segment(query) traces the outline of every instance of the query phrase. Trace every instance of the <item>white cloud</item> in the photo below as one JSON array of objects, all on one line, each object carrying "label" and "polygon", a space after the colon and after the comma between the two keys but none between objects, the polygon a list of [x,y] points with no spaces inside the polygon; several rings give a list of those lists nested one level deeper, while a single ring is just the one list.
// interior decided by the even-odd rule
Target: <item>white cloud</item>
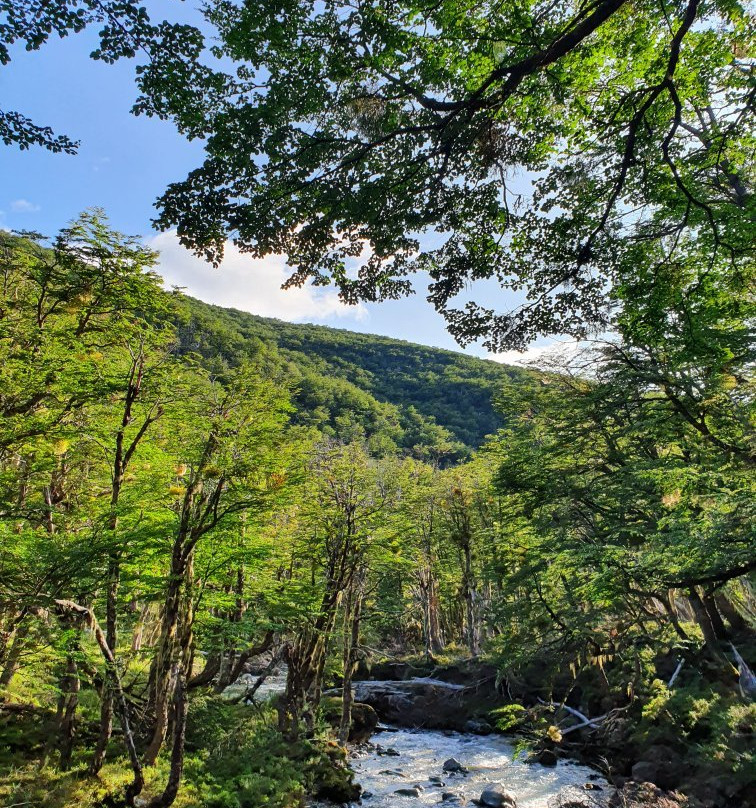
[{"label": "white cloud", "polygon": [[149,241],[150,246],[160,252],[158,270],[168,286],[180,286],[188,294],[209,303],[239,309],[259,315],[291,321],[314,320],[326,320],[337,317],[360,320],[368,316],[365,306],[345,306],[333,290],[309,286],[284,290],[280,288],[291,273],[283,256],[274,256],[258,259],[243,254],[230,243],[226,245],[224,261],[218,269],[192,254],[181,246],[174,230],[157,235]]},{"label": "white cloud", "polygon": [[497,353],[490,353],[486,358],[509,365],[545,367],[553,364],[555,360],[561,357],[568,359],[574,358],[582,346],[580,342],[572,340],[561,341],[553,340],[545,344],[535,345],[522,352],[513,350]]},{"label": "white cloud", "polygon": [[11,202],[11,211],[18,213],[33,213],[41,210],[40,206],[22,198]]}]

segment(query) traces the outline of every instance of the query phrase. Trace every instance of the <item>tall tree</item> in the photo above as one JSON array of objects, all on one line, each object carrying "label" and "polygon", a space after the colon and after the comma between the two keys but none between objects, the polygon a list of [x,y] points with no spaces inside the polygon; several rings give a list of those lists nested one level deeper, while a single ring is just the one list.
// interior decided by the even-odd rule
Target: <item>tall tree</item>
[{"label": "tall tree", "polygon": [[[411,275],[422,270],[430,274],[429,298],[460,342],[483,338],[490,348],[521,347],[538,334],[570,333],[580,336],[609,321],[607,290],[629,263],[631,245],[694,234],[708,240],[713,254],[727,256],[736,274],[752,242],[753,28],[746,7],[728,0],[603,0],[573,3],[534,0],[494,5],[454,0],[362,3],[266,2],[210,2],[205,13],[218,38],[216,54],[227,61],[198,77],[177,56],[152,64],[141,76],[140,112],[172,118],[186,136],[206,138],[206,161],[161,197],[159,226],[176,227],[182,242],[217,263],[227,237],[252,254],[285,253],[293,269],[290,284],[335,282],[346,302],[399,297],[412,291]],[[470,282],[490,278],[525,298],[513,311],[501,313],[486,302],[459,304],[457,296]]]}]

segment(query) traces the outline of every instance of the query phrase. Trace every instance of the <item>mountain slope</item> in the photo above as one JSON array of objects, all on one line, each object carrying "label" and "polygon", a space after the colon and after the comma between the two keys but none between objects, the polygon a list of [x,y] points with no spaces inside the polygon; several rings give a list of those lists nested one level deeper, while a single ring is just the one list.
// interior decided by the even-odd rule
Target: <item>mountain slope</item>
[{"label": "mountain slope", "polygon": [[440,426],[455,445],[454,454],[477,448],[485,437],[502,424],[492,405],[493,393],[506,376],[517,378],[523,371],[487,360],[389,338],[306,324],[293,324],[207,304],[186,296],[182,300],[182,321],[179,328],[183,350],[197,352],[209,359],[220,356],[231,365],[262,351],[273,351],[288,364],[296,383],[295,400],[300,410],[326,408],[331,421],[346,418],[351,410],[368,419],[368,434],[371,421],[383,418],[390,433],[393,425],[396,444],[407,447],[442,439]]}]

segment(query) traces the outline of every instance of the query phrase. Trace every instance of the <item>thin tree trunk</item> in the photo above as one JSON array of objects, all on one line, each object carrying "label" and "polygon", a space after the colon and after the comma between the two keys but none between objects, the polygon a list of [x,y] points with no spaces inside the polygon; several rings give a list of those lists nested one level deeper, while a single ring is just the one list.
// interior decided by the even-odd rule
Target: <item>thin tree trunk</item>
[{"label": "thin tree trunk", "polygon": [[212,654],[207,657],[204,668],[197,674],[191,677],[187,683],[187,689],[191,689],[211,684],[219,672],[221,663],[221,658],[219,654]]},{"label": "thin tree trunk", "polygon": [[[121,548],[117,545],[118,524],[118,506],[129,462],[150,424],[163,413],[160,408],[148,414],[130,443],[126,445],[126,430],[133,420],[133,406],[141,394],[145,365],[145,354],[142,346],[137,354],[133,355],[120,425],[115,437],[115,447],[112,471],[112,484],[108,528],[111,544],[108,560],[106,614],[106,641],[114,657],[117,653],[118,596],[121,570]],[[90,774],[97,774],[103,766],[112,732],[115,671],[107,664],[101,698],[100,725],[97,744],[90,765]]]},{"label": "thin tree trunk", "polygon": [[687,634],[682,627],[679,621],[679,617],[672,597],[671,597],[669,593],[659,597],[662,603],[668,616],[669,620],[680,639],[687,641],[689,638]]},{"label": "thin tree trunk", "polygon": [[464,573],[463,578],[464,596],[466,607],[466,631],[468,648],[471,656],[476,656],[480,653],[479,638],[479,632],[477,623],[475,597],[476,597],[474,586],[472,566],[472,554],[469,542],[465,542],[463,546],[464,558]]},{"label": "thin tree trunk", "polygon": [[172,683],[170,673],[172,667],[178,663],[178,646],[176,634],[180,608],[180,600],[183,576],[179,577],[174,573],[170,577],[165,603],[160,638],[150,673],[150,694],[149,705],[154,715],[154,721],[151,740],[144,754],[144,765],[154,765],[165,739],[168,725]]},{"label": "thin tree trunk", "polygon": [[754,631],[747,622],[737,610],[725,593],[719,591],[713,596],[721,615],[728,623],[732,631],[738,634],[751,633],[753,635]]},{"label": "thin tree trunk", "polygon": [[272,648],[275,640],[275,632],[268,630],[260,643],[252,646],[240,653],[231,672],[230,683],[233,684],[244,671],[244,667],[249,660],[254,657],[266,652]]},{"label": "thin tree trunk", "polygon": [[169,808],[175,800],[179,789],[183,772],[185,745],[186,723],[188,705],[186,695],[186,679],[180,665],[176,664],[173,668],[171,677],[175,679],[173,711],[173,730],[170,771],[168,781],[162,794],[148,803],[148,808]]},{"label": "thin tree trunk", "polygon": [[76,713],[79,699],[80,681],[76,656],[80,648],[80,638],[78,637],[71,643],[67,657],[65,673],[61,680],[61,692],[58,703],[58,745],[60,756],[59,766],[62,771],[67,771],[70,767],[76,728]]},{"label": "thin tree trunk", "polygon": [[363,598],[361,580],[354,583],[349,596],[345,613],[345,620],[342,697],[342,712],[338,737],[341,744],[345,744],[349,738],[351,723],[352,703],[353,699],[352,688],[352,678],[358,662],[359,635]]},{"label": "thin tree trunk", "polygon": [[729,640],[729,633],[724,623],[721,615],[719,611],[713,594],[709,592],[705,592],[702,599],[704,605],[708,614],[716,635],[719,640]]},{"label": "thin tree trunk", "polygon": [[703,634],[705,644],[710,653],[716,660],[720,661],[723,659],[718,638],[715,630],[712,625],[710,616],[698,592],[695,587],[691,587],[688,591],[688,598],[694,613],[696,620]]},{"label": "thin tree trunk", "polygon": [[114,673],[114,679],[116,703],[123,734],[134,776],[132,782],[125,790],[125,800],[127,805],[133,805],[135,797],[142,791],[144,784],[144,779],[141,765],[130,726],[128,705],[115,662],[115,658],[112,651],[108,645],[105,634],[102,630],[92,610],[71,601],[58,599],[54,602],[64,614],[72,613],[85,621],[88,626],[92,631],[107,665],[111,666]]},{"label": "thin tree trunk", "polygon": [[[100,771],[104,763],[109,742],[112,735],[113,719],[113,686],[114,672],[107,663],[101,697],[100,724],[97,742],[89,768],[90,774],[95,775]],[[106,610],[106,641],[109,648],[115,653],[117,646],[117,598],[120,579],[120,565],[117,553],[113,552],[110,556],[108,571],[108,586]],[[117,525],[117,519],[113,515],[111,523],[111,530],[115,532]]]},{"label": "thin tree trunk", "polygon": [[4,663],[0,677],[0,687],[7,687],[11,682],[18,669],[21,656],[25,644],[26,638],[30,630],[30,623],[27,621],[21,623],[15,627],[12,637],[12,641],[4,659]]},{"label": "thin tree trunk", "polygon": [[440,618],[440,603],[437,585],[433,572],[429,569],[428,613],[428,630],[430,651],[433,655],[443,651],[444,645],[441,633]]}]

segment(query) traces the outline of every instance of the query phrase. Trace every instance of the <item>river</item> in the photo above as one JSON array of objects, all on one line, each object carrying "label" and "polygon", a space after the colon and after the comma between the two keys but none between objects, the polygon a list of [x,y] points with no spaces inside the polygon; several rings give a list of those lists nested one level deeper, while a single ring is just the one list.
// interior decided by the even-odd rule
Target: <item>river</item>
[{"label": "river", "polygon": [[[380,733],[372,738],[374,743],[355,749],[351,763],[356,775],[355,779],[370,796],[365,796],[360,804],[366,808],[398,808],[441,804],[454,805],[454,801],[449,798],[442,804],[442,793],[452,793],[467,801],[479,798],[484,788],[491,783],[498,783],[514,795],[518,808],[548,808],[556,803],[559,796],[599,807],[610,795],[610,785],[589,768],[569,761],[561,761],[554,767],[526,763],[516,758],[514,746],[509,740],[497,735],[484,736],[428,730],[397,729]],[[469,770],[468,774],[452,774],[442,771],[444,762],[453,757]],[[419,797],[395,795],[396,789],[421,786]],[[394,750],[399,755],[385,755],[387,749]]]},{"label": "river", "polygon": [[[363,808],[410,808],[430,805],[459,806],[479,798],[485,786],[496,783],[514,795],[518,808],[550,808],[570,799],[591,808],[602,808],[614,789],[591,769],[568,760],[561,760],[553,767],[527,763],[518,756],[511,740],[499,735],[484,736],[446,731],[384,727],[367,743],[352,747],[350,764],[365,795],[359,804]],[[284,691],[287,670],[283,667],[268,678],[254,695],[258,702]],[[255,676],[247,674],[223,693],[230,698],[237,698],[256,680]],[[443,763],[452,757],[468,770],[467,774],[444,772]],[[404,796],[394,793],[399,789],[411,789],[417,787],[419,796]],[[444,794],[453,794],[460,800],[443,799]],[[447,688],[454,689],[458,686],[437,682]],[[416,680],[426,684],[435,680]]]}]

